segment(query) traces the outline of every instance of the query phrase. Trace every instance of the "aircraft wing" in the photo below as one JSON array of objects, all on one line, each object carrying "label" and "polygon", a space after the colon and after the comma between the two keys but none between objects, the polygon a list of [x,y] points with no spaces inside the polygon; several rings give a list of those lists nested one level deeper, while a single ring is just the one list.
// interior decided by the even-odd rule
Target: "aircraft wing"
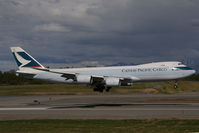
[{"label": "aircraft wing", "polygon": [[[43,71],[48,72],[60,74],[62,74],[62,77],[64,77],[68,79],[75,79],[78,74],[79,76],[79,73],[73,73],[65,72],[61,72],[55,71],[48,69],[44,68],[46,69],[40,68],[32,68],[34,69]],[[93,78],[96,78],[96,80],[100,80],[104,78],[103,76],[96,76],[92,75]]]},{"label": "aircraft wing", "polygon": [[[79,73],[75,73],[65,72],[61,72],[55,71],[48,69],[44,68],[46,69],[40,68],[33,68],[33,69],[47,72],[55,73],[59,74],[63,74],[62,77],[65,77],[69,79],[73,79],[75,76],[79,75]],[[104,78],[104,76],[92,75],[90,76],[97,78],[95,79],[99,79]],[[123,79],[123,78],[122,77],[122,79]]]},{"label": "aircraft wing", "polygon": [[116,78],[122,81],[122,83],[127,84],[127,83],[131,83],[132,82],[134,78],[136,79],[136,77],[129,77],[130,78],[126,77],[109,77],[105,76],[93,75],[85,75],[77,73],[63,72],[54,71],[49,69],[37,68],[32,68],[34,69],[43,71],[48,72],[60,74],[62,74],[61,76],[65,78],[67,79],[65,80],[71,79],[75,81],[77,81],[77,77],[79,76],[83,76],[87,77],[85,76],[91,77],[92,81],[92,85],[100,84],[104,84],[106,79],[109,78]]}]

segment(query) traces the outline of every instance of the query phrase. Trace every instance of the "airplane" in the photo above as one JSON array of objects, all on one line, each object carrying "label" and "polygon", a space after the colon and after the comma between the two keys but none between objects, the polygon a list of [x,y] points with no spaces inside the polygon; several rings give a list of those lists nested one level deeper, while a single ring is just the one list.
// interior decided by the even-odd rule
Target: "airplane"
[{"label": "airplane", "polygon": [[103,92],[105,90],[108,92],[112,87],[117,86],[131,86],[134,82],[151,81],[155,81],[174,80],[176,81],[174,87],[176,88],[178,87],[177,80],[183,78],[187,77],[196,73],[195,70],[177,61],[163,62],[150,63],[132,66],[119,66],[107,67],[77,68],[57,69],[53,69],[47,68],[42,65],[30,55],[20,47],[10,47],[11,50],[15,59],[19,69],[15,72],[18,76],[22,76],[28,78],[44,80],[69,84],[87,84],[93,86],[95,91]]}]

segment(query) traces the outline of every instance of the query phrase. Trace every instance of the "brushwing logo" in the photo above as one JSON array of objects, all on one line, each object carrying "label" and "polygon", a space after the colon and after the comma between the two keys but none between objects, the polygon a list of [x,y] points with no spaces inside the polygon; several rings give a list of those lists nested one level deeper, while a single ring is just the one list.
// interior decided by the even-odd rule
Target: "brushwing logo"
[{"label": "brushwing logo", "polygon": [[31,62],[31,60],[27,60],[22,57],[16,52],[14,52],[14,56],[15,54],[17,61],[21,64],[17,64],[20,66],[18,67],[23,67]]},{"label": "brushwing logo", "polygon": [[41,65],[37,63],[34,59],[24,52],[13,52],[13,54],[18,66],[21,68],[22,67],[37,68],[41,68]]}]

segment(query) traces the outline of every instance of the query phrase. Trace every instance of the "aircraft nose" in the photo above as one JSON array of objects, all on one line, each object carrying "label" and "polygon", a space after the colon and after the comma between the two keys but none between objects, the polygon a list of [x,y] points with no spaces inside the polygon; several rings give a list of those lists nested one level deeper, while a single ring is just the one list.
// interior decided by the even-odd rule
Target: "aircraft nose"
[{"label": "aircraft nose", "polygon": [[196,73],[196,70],[192,70],[194,69],[190,70],[189,71],[186,75],[186,76],[190,76]]},{"label": "aircraft nose", "polygon": [[192,74],[195,74],[196,72],[196,70],[192,70]]}]

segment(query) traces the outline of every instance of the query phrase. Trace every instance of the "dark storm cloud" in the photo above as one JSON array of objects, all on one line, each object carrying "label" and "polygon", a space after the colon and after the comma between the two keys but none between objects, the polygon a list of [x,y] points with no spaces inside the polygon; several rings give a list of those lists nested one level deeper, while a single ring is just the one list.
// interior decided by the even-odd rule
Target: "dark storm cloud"
[{"label": "dark storm cloud", "polygon": [[129,63],[140,63],[156,61],[175,60],[182,60],[187,57],[193,60],[197,63],[199,56],[199,37],[199,0],[169,0],[165,1],[155,0],[72,0],[0,0],[0,51],[1,61],[12,60],[8,47],[13,46],[21,46],[41,61],[47,63],[78,63],[90,61],[98,61],[103,64],[112,64],[120,62]]}]

